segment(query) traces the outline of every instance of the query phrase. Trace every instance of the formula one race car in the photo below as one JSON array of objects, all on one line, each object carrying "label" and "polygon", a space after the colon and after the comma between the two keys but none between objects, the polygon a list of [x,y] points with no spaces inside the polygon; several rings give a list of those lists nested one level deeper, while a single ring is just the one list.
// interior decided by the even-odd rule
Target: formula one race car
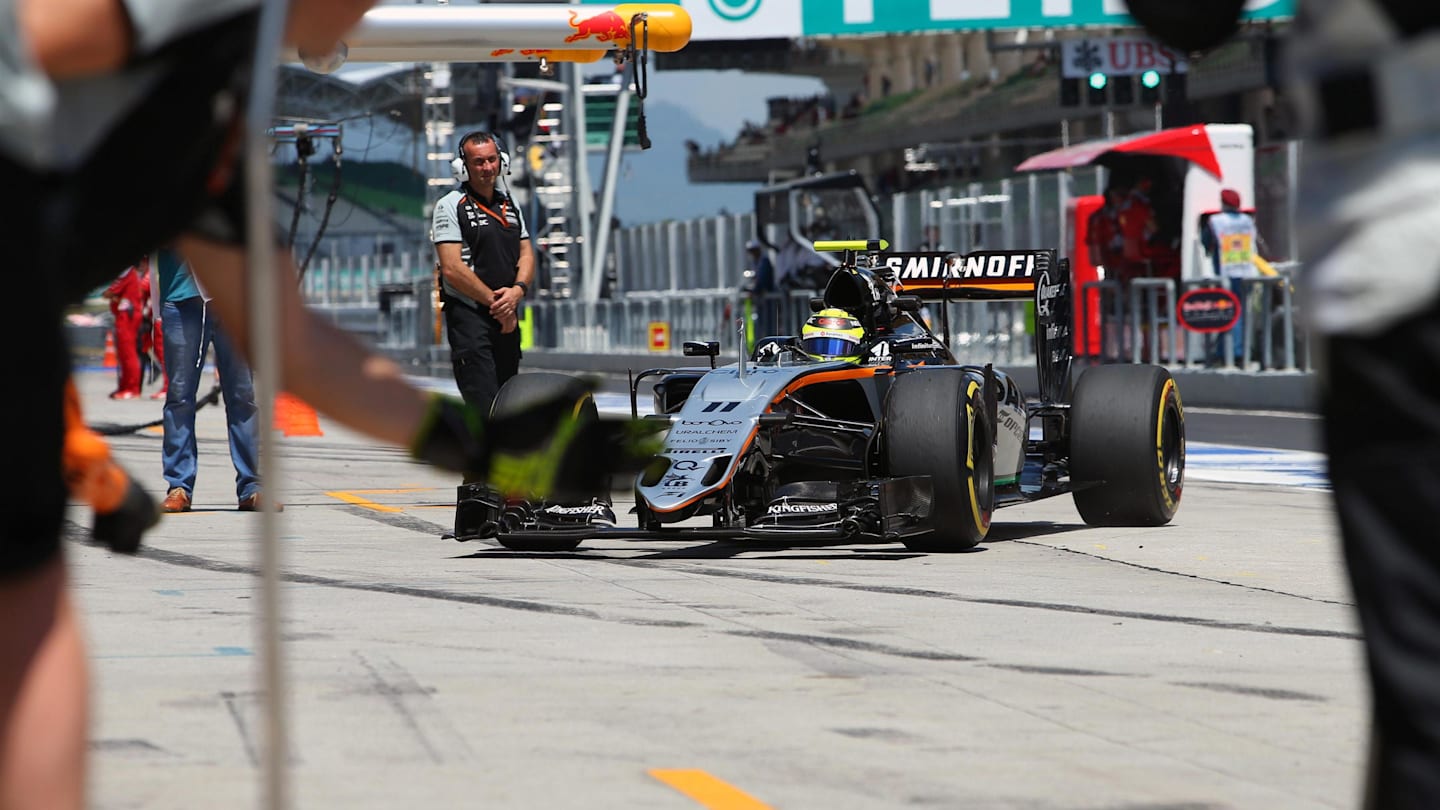
[{"label": "formula one race car", "polygon": [[[635,482],[637,526],[620,528],[602,496],[584,505],[505,503],[482,497],[472,499],[461,538],[491,536],[508,549],[568,550],[593,537],[862,542],[899,542],[914,550],[937,552],[968,550],[985,538],[995,509],[1069,493],[1087,525],[1154,526],[1170,522],[1182,496],[1185,455],[1184,416],[1177,385],[1165,368],[1147,365],[1102,365],[1085,371],[1070,391],[1072,309],[1068,265],[1050,250],[986,251],[967,254],[890,253],[877,241],[815,243],[846,256],[823,290],[801,335],[764,338],[738,363],[715,367],[718,343],[686,343],[687,356],[709,356],[710,367],[649,369],[633,377],[630,389],[632,413],[637,413],[640,385],[653,378],[654,418],[668,425],[663,450]],[[990,365],[963,365],[918,315],[924,301],[1034,299],[1039,401],[1027,401],[1014,379]],[[707,515],[711,526],[677,525]]]}]

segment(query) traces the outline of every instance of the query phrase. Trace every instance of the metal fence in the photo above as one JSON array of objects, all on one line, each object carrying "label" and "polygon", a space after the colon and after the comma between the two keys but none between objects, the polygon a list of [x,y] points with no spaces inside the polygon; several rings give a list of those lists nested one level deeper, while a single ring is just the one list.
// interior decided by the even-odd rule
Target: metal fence
[{"label": "metal fence", "polygon": [[1300,327],[1294,293],[1295,265],[1277,267],[1278,275],[1242,280],[1238,294],[1244,313],[1243,321],[1230,330],[1210,335],[1182,329],[1175,316],[1180,296],[1189,290],[1210,288],[1229,289],[1229,285],[1217,278],[1194,279],[1177,284],[1173,279],[1135,279],[1127,288],[1113,280],[1087,283],[1080,292],[1081,312],[1078,329],[1081,346],[1099,345],[1095,358],[1103,362],[1152,362],[1170,366],[1207,367],[1258,372],[1274,371],[1291,372],[1313,370],[1308,333]]},{"label": "metal fence", "polygon": [[[657,325],[663,325],[673,355],[686,340],[719,340],[729,357],[737,351],[745,318],[756,333],[795,334],[809,313],[810,291],[783,292],[751,300],[740,291],[745,265],[744,243],[755,232],[753,213],[628,227],[617,232],[613,274],[606,299],[595,301],[539,296],[530,303],[534,349],[575,353],[644,353],[654,351]],[[1095,282],[1076,292],[1084,303],[1076,325],[1083,347],[1091,346],[1091,330],[1098,330],[1099,360],[1114,362],[1157,362],[1174,366],[1208,366],[1256,372],[1311,370],[1309,344],[1293,297],[1294,263],[1284,263],[1279,276],[1246,282],[1242,290],[1249,328],[1212,336],[1183,331],[1175,317],[1177,298],[1191,288],[1223,285],[1218,279],[1143,279],[1124,289],[1115,281]],[[1069,243],[1065,213],[1074,196],[1100,192],[1106,180],[1103,168],[1087,167],[1067,173],[1044,174],[895,194],[883,202],[884,226],[894,249],[967,251]],[[420,354],[444,347],[434,308],[434,259],[429,254],[403,254],[347,260],[320,259],[301,281],[306,301],[352,331],[366,333],[381,348]],[[1031,363],[1034,349],[1031,309],[1026,303],[962,303],[927,307],[929,322],[967,362]],[[1276,209],[1292,204],[1286,179],[1296,163],[1294,147],[1266,153],[1256,191],[1276,201]],[[1290,243],[1286,213],[1271,213],[1272,255],[1277,242],[1288,251]]]},{"label": "metal fence", "polygon": [[[1257,372],[1311,371],[1309,344],[1293,294],[1294,265],[1285,265],[1277,276],[1244,281],[1241,290],[1247,327],[1209,336],[1181,329],[1175,314],[1179,296],[1193,288],[1226,286],[1220,279],[1198,279],[1178,284],[1172,279],[1137,279],[1125,288],[1117,281],[1092,282],[1076,292],[1080,302],[1076,327],[1080,347],[1098,346],[1093,358],[1102,362],[1154,362],[1170,366],[1208,367]],[[530,304],[533,349],[571,353],[675,355],[686,340],[719,341],[725,356],[734,357],[749,325],[751,335],[796,334],[810,312],[810,291],[748,297],[732,289],[704,289],[679,294],[669,291],[642,291],[596,302],[541,297]],[[320,265],[303,285],[309,303],[351,331],[367,335],[379,348],[422,356],[443,343],[433,310],[434,276],[426,266],[420,274],[414,262],[380,266],[339,268]],[[1034,362],[1033,307],[1026,302],[951,302],[929,304],[921,314],[965,362],[1014,365]],[[657,352],[653,340],[657,326],[666,332],[670,348]]]}]

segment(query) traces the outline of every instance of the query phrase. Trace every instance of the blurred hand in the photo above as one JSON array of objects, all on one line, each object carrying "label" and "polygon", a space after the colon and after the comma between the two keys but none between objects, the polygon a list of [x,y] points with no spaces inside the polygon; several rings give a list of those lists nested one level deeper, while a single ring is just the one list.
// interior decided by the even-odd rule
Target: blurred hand
[{"label": "blurred hand", "polygon": [[509,400],[503,410],[493,413],[489,420],[457,399],[435,396],[421,432],[412,445],[412,454],[418,459],[480,479],[507,497],[538,499],[581,499],[605,493],[612,474],[639,471],[661,448],[660,425],[642,420],[600,421],[584,406],[596,383],[570,377],[549,390],[538,391],[522,400]]}]

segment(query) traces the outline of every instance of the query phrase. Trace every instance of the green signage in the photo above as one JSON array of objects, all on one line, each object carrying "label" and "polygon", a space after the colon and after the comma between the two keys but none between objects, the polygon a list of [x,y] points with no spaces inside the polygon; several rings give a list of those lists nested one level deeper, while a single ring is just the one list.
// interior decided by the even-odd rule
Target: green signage
[{"label": "green signage", "polygon": [[[602,149],[609,147],[617,106],[617,93],[586,91],[585,96],[586,146],[592,149]],[[628,106],[623,145],[627,148],[639,146],[638,130],[639,112],[639,101],[632,93]]]},{"label": "green signage", "polygon": [[[740,40],[777,37],[836,36],[961,30],[1135,26],[1124,0],[668,0],[683,7],[693,21],[693,40]],[[1293,18],[1297,0],[1249,0],[1245,17],[1256,21]],[[614,0],[583,0],[587,3],[610,3]]]},{"label": "green signage", "polygon": [[[1085,26],[1136,26],[1121,0],[805,0],[803,7],[803,27],[806,35],[837,35],[980,29],[1047,28]],[[1249,19],[1293,18],[1296,0],[1251,0],[1245,17]]]}]

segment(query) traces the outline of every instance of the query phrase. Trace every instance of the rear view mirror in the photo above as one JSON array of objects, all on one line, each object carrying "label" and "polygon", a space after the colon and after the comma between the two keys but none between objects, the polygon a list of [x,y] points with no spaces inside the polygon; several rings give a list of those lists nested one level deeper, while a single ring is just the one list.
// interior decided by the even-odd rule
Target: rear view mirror
[{"label": "rear view mirror", "polygon": [[897,296],[896,301],[896,308],[905,312],[918,312],[922,305],[921,299],[917,296]]},{"label": "rear view mirror", "polygon": [[683,344],[683,355],[689,357],[713,357],[718,356],[720,349],[719,343],[715,341],[685,341]]},{"label": "rear view mirror", "polygon": [[809,299],[809,305],[811,313],[817,313],[825,308],[825,300],[823,297],[815,296]]}]

